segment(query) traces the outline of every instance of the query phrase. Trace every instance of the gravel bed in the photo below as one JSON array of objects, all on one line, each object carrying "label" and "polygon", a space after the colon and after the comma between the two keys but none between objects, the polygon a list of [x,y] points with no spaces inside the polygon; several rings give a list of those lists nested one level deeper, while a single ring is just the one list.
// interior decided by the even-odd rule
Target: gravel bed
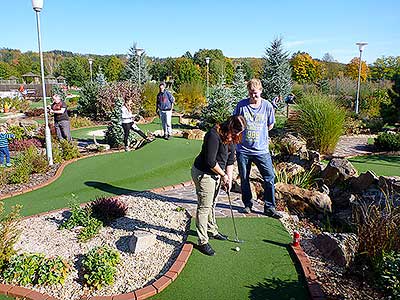
[{"label": "gravel bed", "polygon": [[[71,262],[74,267],[72,272],[67,278],[64,285],[41,287],[33,287],[37,291],[48,294],[59,299],[71,300],[76,299],[83,295],[90,296],[106,296],[130,292],[152,282],[167,271],[177,256],[185,240],[190,218],[186,212],[177,212],[175,204],[163,201],[163,197],[150,193],[143,193],[138,196],[119,196],[128,206],[128,211],[126,216],[116,220],[109,226],[102,228],[97,236],[86,243],[82,243],[77,240],[77,232],[66,230],[58,230],[59,225],[69,213],[68,211],[54,213],[21,221],[22,232],[20,240],[15,246],[18,252],[43,253],[47,256],[61,256]],[[118,250],[121,256],[121,262],[118,266],[114,285],[106,287],[98,291],[91,291],[82,284],[81,264],[82,258],[90,249],[100,245],[108,245]],[[129,238],[135,230],[144,230],[156,235],[156,244],[145,251],[137,254],[129,252],[128,244]]]},{"label": "gravel bed", "polygon": [[10,193],[14,193],[23,191],[30,188],[34,187],[43,183],[54,177],[58,168],[60,164],[55,164],[51,166],[50,166],[48,171],[46,173],[38,174],[31,174],[27,183],[15,184],[7,184],[1,187],[0,193],[0,197]]},{"label": "gravel bed", "polygon": [[380,292],[375,289],[368,283],[346,273],[346,269],[338,266],[331,261],[324,258],[312,241],[315,236],[314,232],[317,229],[307,222],[299,222],[297,216],[292,216],[286,215],[281,221],[289,233],[292,235],[295,229],[299,231],[301,236],[301,241],[300,243],[302,248],[311,261],[311,265],[315,273],[323,291],[329,300],[381,300],[388,299]]}]

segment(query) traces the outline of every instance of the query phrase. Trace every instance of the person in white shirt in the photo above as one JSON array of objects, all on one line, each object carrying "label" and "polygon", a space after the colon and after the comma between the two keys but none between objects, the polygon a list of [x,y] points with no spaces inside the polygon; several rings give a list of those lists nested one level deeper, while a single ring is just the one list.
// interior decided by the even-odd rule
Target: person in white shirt
[{"label": "person in white shirt", "polygon": [[130,130],[132,130],[140,135],[147,142],[151,142],[152,140],[150,137],[146,136],[146,134],[135,124],[133,116],[131,109],[131,104],[132,104],[130,99],[125,99],[121,110],[122,114],[122,125],[124,132],[124,139],[125,151],[129,151],[130,150],[129,145],[129,134]]}]

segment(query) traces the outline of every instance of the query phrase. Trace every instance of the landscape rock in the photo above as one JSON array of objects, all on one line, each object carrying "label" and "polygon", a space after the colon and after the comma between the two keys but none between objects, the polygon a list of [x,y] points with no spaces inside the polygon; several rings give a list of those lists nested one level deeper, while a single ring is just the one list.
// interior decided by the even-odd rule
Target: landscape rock
[{"label": "landscape rock", "polygon": [[324,257],[333,261],[338,265],[346,268],[353,259],[357,251],[359,244],[356,234],[350,233],[332,233],[324,232],[314,238],[313,242],[315,245],[321,252]]},{"label": "landscape rock", "polygon": [[276,200],[282,201],[287,203],[288,208],[298,213],[302,214],[307,213],[328,212],[332,212],[332,201],[328,195],[314,190],[309,190],[298,187],[294,185],[281,183],[277,183],[275,186],[275,194]]},{"label": "landscape rock", "polygon": [[129,241],[129,250],[134,253],[136,254],[145,251],[156,243],[156,236],[150,232],[144,231],[139,230],[134,232]]},{"label": "landscape rock", "polygon": [[357,171],[354,167],[348,160],[340,158],[333,158],[329,163],[322,173],[325,183],[329,186],[331,186],[338,183],[341,183],[353,176],[357,176]]},{"label": "landscape rock", "polygon": [[205,135],[205,132],[199,129],[191,129],[193,130],[188,130],[183,132],[183,137],[190,140],[203,140]]},{"label": "landscape rock", "polygon": [[368,171],[364,173],[362,173],[357,177],[352,177],[350,180],[350,185],[352,189],[356,192],[360,192],[367,189],[372,185],[377,185],[379,181],[379,179],[372,171]]}]

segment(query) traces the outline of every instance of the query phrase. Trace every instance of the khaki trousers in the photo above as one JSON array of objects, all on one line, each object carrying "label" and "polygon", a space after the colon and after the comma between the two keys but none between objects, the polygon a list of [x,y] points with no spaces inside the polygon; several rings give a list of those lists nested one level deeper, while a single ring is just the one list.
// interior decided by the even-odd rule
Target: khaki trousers
[{"label": "khaki trousers", "polygon": [[193,180],[195,184],[198,201],[197,209],[196,214],[196,224],[198,239],[199,244],[202,245],[208,243],[208,232],[212,235],[216,235],[218,232],[218,227],[216,223],[215,215],[215,211],[216,199],[218,195],[220,187],[220,177],[217,175],[212,175],[206,174],[193,166],[191,172]]}]

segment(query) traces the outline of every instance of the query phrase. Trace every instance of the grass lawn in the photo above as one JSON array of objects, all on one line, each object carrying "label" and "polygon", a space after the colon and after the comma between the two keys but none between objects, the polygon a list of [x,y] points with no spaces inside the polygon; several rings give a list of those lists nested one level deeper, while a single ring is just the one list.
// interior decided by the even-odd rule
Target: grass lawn
[{"label": "grass lawn", "polygon": [[[246,240],[241,244],[236,244],[231,242],[211,240],[210,242],[217,253],[214,257],[205,256],[195,249],[184,269],[177,279],[162,292],[150,299],[170,300],[211,299],[250,299],[254,300],[259,299],[267,300],[271,299],[308,299],[308,295],[302,281],[297,272],[289,251],[288,245],[290,237],[279,221],[271,218],[236,218],[237,226],[240,239]],[[234,236],[231,218],[217,219],[221,232]],[[194,222],[187,241],[197,244],[197,240]],[[241,247],[239,253],[232,249],[237,246]]]},{"label": "grass lawn", "polygon": [[140,191],[190,180],[190,169],[195,157],[200,152],[201,141],[189,140],[181,138],[174,138],[168,141],[161,139],[157,139],[153,142],[135,151],[110,154],[83,159],[68,165],[64,170],[62,176],[50,185],[35,191],[9,198],[4,201],[7,208],[18,203],[23,205],[22,214],[29,215],[69,206],[68,204],[74,193],[80,202],[87,202],[102,194],[115,195],[128,193],[134,191]]},{"label": "grass lawn", "polygon": [[360,156],[348,159],[354,166],[360,174],[369,170],[374,171],[375,174],[379,176],[400,176],[400,155],[387,156],[389,155],[370,155],[366,156]]}]

